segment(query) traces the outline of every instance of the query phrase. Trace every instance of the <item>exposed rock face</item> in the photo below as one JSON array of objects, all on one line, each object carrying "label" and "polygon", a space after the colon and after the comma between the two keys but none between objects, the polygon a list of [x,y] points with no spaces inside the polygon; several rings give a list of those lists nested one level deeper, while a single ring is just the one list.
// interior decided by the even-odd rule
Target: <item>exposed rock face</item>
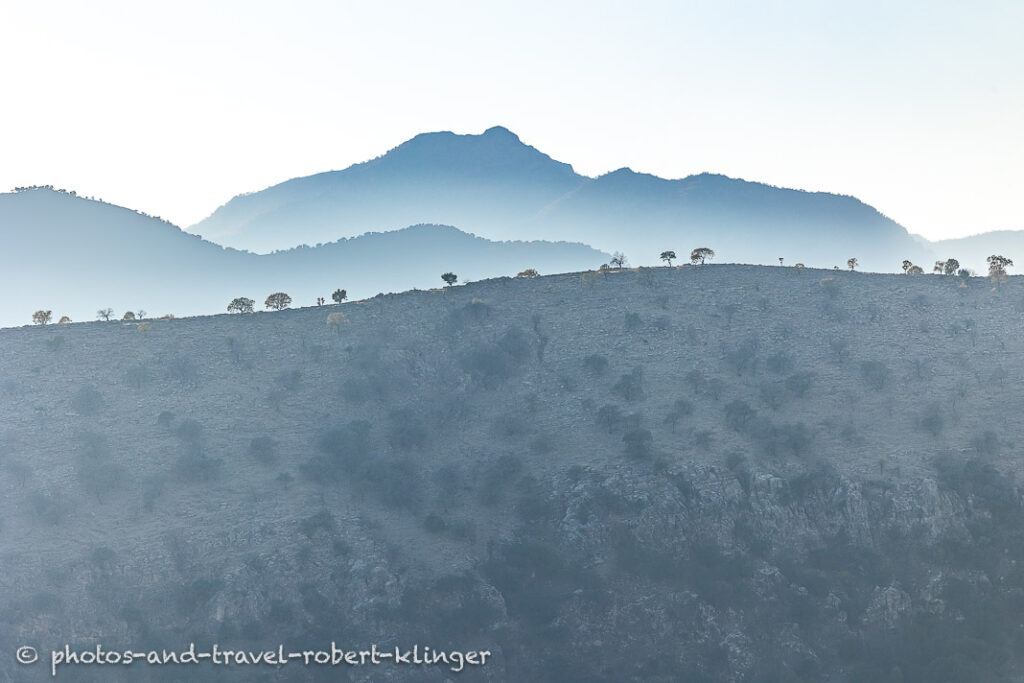
[{"label": "exposed rock face", "polygon": [[[1021,680],[1024,538],[1018,433],[1024,341],[1018,331],[1023,283],[896,276],[737,266],[685,267],[491,281],[314,309],[133,324],[103,323],[0,330],[0,679],[44,680],[51,648],[184,649],[190,644],[248,650],[394,647],[491,651],[488,661],[457,674],[441,665],[191,667],[63,667],[58,674],[71,680],[351,680],[978,681]],[[25,643],[40,649],[44,663],[20,667],[11,654]]]}]

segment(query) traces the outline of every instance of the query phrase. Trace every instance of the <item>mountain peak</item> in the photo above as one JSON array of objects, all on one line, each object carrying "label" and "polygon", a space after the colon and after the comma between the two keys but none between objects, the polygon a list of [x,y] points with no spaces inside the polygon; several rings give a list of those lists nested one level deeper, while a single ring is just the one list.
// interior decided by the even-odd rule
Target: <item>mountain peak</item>
[{"label": "mountain peak", "polygon": [[520,138],[512,131],[500,125],[498,126],[494,126],[484,131],[483,136],[497,139],[500,138],[505,138],[511,141],[517,142],[521,142]]}]

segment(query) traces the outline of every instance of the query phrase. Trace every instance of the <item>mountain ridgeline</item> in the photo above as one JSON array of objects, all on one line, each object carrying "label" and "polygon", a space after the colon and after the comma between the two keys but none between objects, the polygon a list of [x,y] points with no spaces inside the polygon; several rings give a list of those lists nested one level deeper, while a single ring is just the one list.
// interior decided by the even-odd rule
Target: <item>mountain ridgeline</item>
[{"label": "mountain ridgeline", "polygon": [[296,306],[312,306],[319,296],[329,299],[334,289],[346,289],[350,298],[364,298],[378,293],[442,286],[441,273],[453,271],[464,281],[517,273],[530,267],[544,273],[595,268],[610,257],[582,244],[486,240],[445,225],[420,225],[262,255],[223,247],[190,234],[162,220],[124,208],[45,189],[0,194],[0,268],[6,285],[19,295],[0,312],[0,327],[27,324],[35,310],[52,310],[55,321],[65,314],[75,321],[94,320],[98,309],[112,308],[116,314],[143,309],[151,316],[208,314],[222,311],[234,297],[251,297],[260,307],[266,295],[280,290],[290,295]]},{"label": "mountain ridgeline", "polygon": [[[13,653],[20,645],[144,650],[211,646],[249,650],[390,647],[491,651],[492,658],[457,675],[465,681],[619,681],[905,683],[1020,681],[1024,675],[1024,516],[1018,406],[1024,401],[1024,339],[1017,328],[1024,300],[1023,281],[884,275],[775,267],[707,265],[495,279],[320,308],[122,324],[116,322],[0,329],[0,534],[5,562],[0,592],[0,652]],[[58,675],[80,681],[322,681],[352,680],[443,681],[456,678],[447,666],[158,667],[137,663],[129,667],[65,666]],[[47,665],[22,666],[2,657],[0,680],[51,680]]]},{"label": "mountain ridgeline", "polygon": [[856,256],[867,270],[893,271],[903,258],[930,264],[933,254],[896,223],[853,197],[785,189],[707,173],[672,181],[624,168],[592,179],[524,144],[509,130],[497,126],[479,135],[456,135],[448,132],[421,134],[378,158],[349,168],[290,180],[267,189],[236,197],[189,230],[220,243],[262,252],[419,222],[451,224],[491,239],[577,240],[607,252],[624,251],[638,265],[653,265],[662,250],[712,246],[726,262],[775,264],[777,257],[827,268]]}]

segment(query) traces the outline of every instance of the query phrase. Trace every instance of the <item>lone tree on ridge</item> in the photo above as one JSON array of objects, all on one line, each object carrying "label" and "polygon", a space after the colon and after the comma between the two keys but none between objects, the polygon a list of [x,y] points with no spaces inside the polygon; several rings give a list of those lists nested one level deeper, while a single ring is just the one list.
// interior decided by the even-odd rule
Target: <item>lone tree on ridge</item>
[{"label": "lone tree on ridge", "polygon": [[287,294],[283,292],[278,292],[269,295],[265,301],[265,308],[272,309],[278,311],[283,310],[289,307],[292,301],[291,297]]},{"label": "lone tree on ridge", "polygon": [[234,299],[228,304],[227,309],[228,313],[237,313],[241,314],[245,313],[250,314],[254,312],[255,301],[246,297],[239,297]]},{"label": "lone tree on ridge", "polygon": [[705,247],[695,248],[691,253],[690,258],[692,265],[703,265],[706,261],[714,258],[715,253],[712,249]]}]

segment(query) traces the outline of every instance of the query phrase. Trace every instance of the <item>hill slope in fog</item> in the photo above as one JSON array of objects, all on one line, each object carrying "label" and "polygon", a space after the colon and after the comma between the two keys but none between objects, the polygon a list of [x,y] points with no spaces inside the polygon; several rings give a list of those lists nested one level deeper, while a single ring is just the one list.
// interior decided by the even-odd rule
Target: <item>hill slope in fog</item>
[{"label": "hill slope in fog", "polygon": [[97,309],[111,307],[119,318],[125,311],[144,309],[152,316],[220,313],[234,297],[247,296],[261,306],[267,295],[280,290],[289,294],[297,306],[312,306],[319,296],[329,300],[334,289],[345,288],[351,298],[362,298],[385,292],[441,286],[440,274],[453,270],[464,281],[516,273],[531,267],[545,273],[596,267],[610,257],[583,244],[486,240],[445,225],[419,225],[261,256],[223,247],[190,234],[166,222],[131,210],[43,188],[0,195],[0,270],[18,297],[0,311],[0,327],[27,324],[35,310],[52,310],[56,320],[65,314],[78,321],[95,319]]}]

